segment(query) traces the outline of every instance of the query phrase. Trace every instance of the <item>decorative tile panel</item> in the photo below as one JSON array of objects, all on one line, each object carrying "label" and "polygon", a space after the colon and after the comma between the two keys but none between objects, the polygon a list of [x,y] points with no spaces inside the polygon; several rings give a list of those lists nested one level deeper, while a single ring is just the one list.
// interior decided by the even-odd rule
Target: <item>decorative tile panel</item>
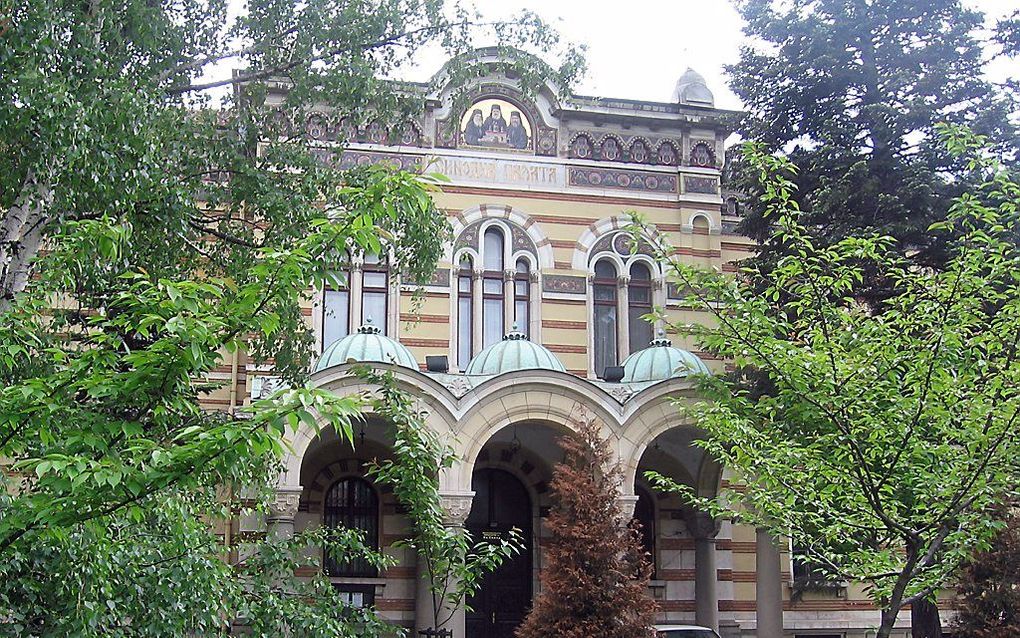
[{"label": "decorative tile panel", "polygon": [[684,193],[718,194],[718,180],[713,177],[708,177],[684,175]]},{"label": "decorative tile panel", "polygon": [[677,193],[677,181],[676,175],[638,171],[580,167],[569,167],[568,172],[568,185],[597,188],[607,188],[632,191],[667,193]]},{"label": "decorative tile panel", "polygon": [[575,294],[584,294],[586,291],[586,278],[580,276],[558,275],[544,275],[542,278],[544,292]]}]

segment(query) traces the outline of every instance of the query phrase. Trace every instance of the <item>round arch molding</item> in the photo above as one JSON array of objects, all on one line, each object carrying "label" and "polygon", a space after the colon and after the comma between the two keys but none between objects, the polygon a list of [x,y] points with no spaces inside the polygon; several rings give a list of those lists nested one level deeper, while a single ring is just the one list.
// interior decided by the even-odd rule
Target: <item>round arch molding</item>
[{"label": "round arch molding", "polygon": [[554,268],[553,246],[538,224],[526,213],[508,205],[496,204],[481,204],[464,210],[452,219],[454,241],[446,249],[445,261],[452,264],[456,251],[462,247],[462,233],[471,226],[485,220],[493,219],[506,221],[513,233],[511,239],[514,250],[530,248],[536,258],[539,270],[550,270]]},{"label": "round arch molding", "polygon": [[[578,240],[572,256],[571,266],[573,270],[584,271],[589,271],[589,259],[593,249],[598,242],[605,237],[626,228],[633,220],[632,216],[624,214],[608,218],[601,219],[588,226],[582,233]],[[668,247],[656,238],[660,234],[654,225],[647,225],[648,233],[643,233],[642,238],[657,250],[668,251]]]}]

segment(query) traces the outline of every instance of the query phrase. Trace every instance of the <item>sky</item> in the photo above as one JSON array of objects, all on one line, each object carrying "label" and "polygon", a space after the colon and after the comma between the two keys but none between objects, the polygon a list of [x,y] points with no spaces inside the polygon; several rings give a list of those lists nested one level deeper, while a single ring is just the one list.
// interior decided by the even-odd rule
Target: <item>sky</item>
[{"label": "sky", "polygon": [[[740,109],[741,103],[728,87],[723,66],[736,62],[743,42],[742,20],[728,0],[626,0],[611,3],[605,0],[474,0],[475,7],[488,19],[509,18],[524,9],[533,11],[555,26],[569,41],[587,45],[588,74],[578,84],[576,92],[588,95],[658,101],[670,101],[676,81],[688,66],[705,76],[720,108]],[[1020,0],[964,0],[964,4],[984,11],[991,20],[1020,9]],[[404,79],[427,80],[444,61],[426,56],[421,59],[421,65]],[[1003,61],[989,69],[993,79],[1002,79],[1020,63]]]}]

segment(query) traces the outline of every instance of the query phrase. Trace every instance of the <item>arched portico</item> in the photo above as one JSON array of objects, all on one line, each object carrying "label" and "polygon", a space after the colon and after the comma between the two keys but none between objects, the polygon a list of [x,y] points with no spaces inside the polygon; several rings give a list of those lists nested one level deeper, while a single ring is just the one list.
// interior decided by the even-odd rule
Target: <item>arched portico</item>
[{"label": "arched portico", "polygon": [[[415,397],[424,411],[426,426],[450,441],[458,460],[439,477],[445,507],[451,507],[451,524],[464,524],[475,503],[475,483],[481,470],[505,472],[524,487],[532,514],[528,540],[532,579],[529,591],[537,591],[542,548],[542,511],[551,505],[548,484],[559,458],[558,439],[589,418],[599,423],[626,477],[619,496],[629,515],[638,500],[635,487],[645,469],[657,469],[707,496],[717,493],[721,471],[692,444],[700,434],[673,402],[697,400],[693,384],[681,378],[657,383],[619,387],[553,370],[517,370],[491,376],[432,374],[385,364],[375,364],[393,373],[397,385]],[[674,600],[696,602],[698,612],[695,617],[674,613],[664,620],[697,621],[717,626],[720,584],[716,580],[719,562],[715,539],[719,526],[670,497],[645,489],[654,514],[654,545],[660,581],[670,583],[660,596]],[[346,448],[340,453],[333,436],[304,425],[292,438],[281,483],[281,493],[298,493],[306,510],[296,516],[298,529],[317,515],[313,500],[322,498],[337,474],[357,465],[357,451]],[[403,578],[415,578],[415,556],[401,556],[402,566],[381,576],[376,591],[386,604],[395,605],[390,592],[416,590],[414,619],[423,612],[419,602],[427,588],[399,584]],[[324,370],[311,377],[316,387],[342,394],[371,392],[374,388],[342,365]],[[367,415],[369,443],[360,451],[377,455],[386,453],[386,426]],[[382,506],[389,509],[379,529],[395,529],[403,525],[394,517],[398,507],[387,494]],[[333,474],[324,479],[320,470],[308,470],[314,464]],[[464,615],[458,612],[456,627],[464,627]],[[397,614],[409,622],[406,611]]]}]

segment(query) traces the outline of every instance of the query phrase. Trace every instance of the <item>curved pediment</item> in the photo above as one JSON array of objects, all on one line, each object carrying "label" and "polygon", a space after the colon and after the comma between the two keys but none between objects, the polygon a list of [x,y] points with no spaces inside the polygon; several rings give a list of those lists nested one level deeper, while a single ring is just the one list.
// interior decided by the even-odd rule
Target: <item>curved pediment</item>
[{"label": "curved pediment", "polygon": [[548,156],[556,155],[558,123],[545,116],[539,103],[544,101],[548,112],[552,107],[546,95],[528,96],[508,79],[504,81],[490,77],[487,81],[477,83],[458,96],[451,92],[445,97],[449,102],[442,111],[436,113],[435,126],[436,146],[442,148],[458,148],[509,152],[518,154]]}]

